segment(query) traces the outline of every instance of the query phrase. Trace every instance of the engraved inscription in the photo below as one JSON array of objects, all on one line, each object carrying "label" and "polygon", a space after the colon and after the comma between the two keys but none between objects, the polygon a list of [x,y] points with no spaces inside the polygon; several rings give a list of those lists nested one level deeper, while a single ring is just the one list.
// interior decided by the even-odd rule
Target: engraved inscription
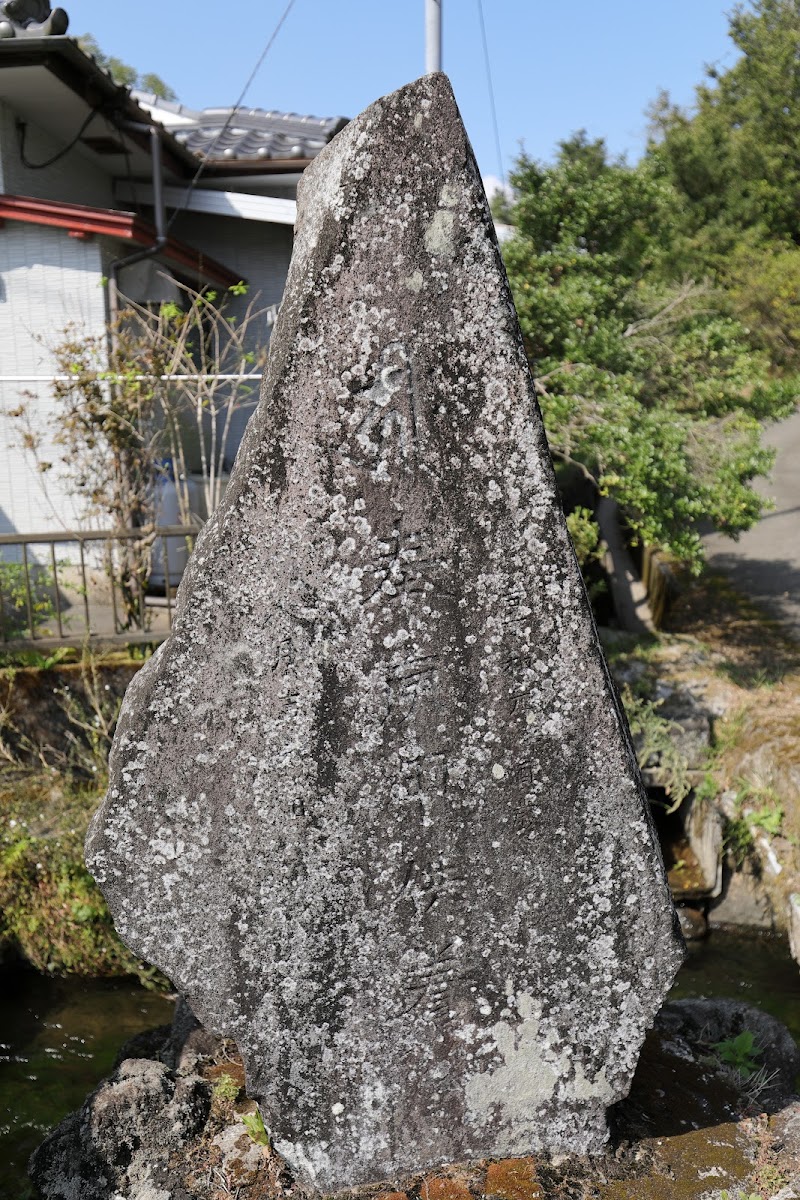
[{"label": "engraved inscription", "polygon": [[391,534],[378,543],[378,559],[365,573],[364,597],[367,603],[376,599],[391,599],[401,594],[408,596],[420,595],[433,590],[433,584],[426,577],[425,568],[431,564],[430,554],[424,544],[421,531],[402,531],[396,527]]},{"label": "engraved inscription", "polygon": [[394,341],[383,349],[377,371],[377,377],[370,387],[358,393],[356,406],[349,418],[355,450],[353,462],[372,468],[373,477],[379,480],[389,480],[389,467],[401,463],[414,465],[418,432],[417,404],[413,389],[411,363],[405,344]]}]

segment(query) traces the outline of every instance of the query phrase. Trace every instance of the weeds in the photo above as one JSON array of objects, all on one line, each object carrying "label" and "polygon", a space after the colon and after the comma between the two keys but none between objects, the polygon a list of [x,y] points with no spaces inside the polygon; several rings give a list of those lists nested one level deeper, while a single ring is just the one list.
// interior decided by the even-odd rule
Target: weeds
[{"label": "weeds", "polygon": [[[51,687],[46,683],[32,683],[36,676],[35,670],[25,675],[19,697],[15,696],[19,676],[27,669],[10,665],[0,670],[0,758],[19,766],[34,761],[46,772],[58,771],[68,776],[74,774],[96,781],[98,789],[104,785],[108,756],[121,704],[119,689],[112,688],[104,669],[110,660],[85,646],[77,663],[70,663],[70,670],[55,676],[56,686]],[[31,723],[24,719],[27,696],[32,693],[41,697],[36,703],[42,708],[42,693],[54,699],[63,719],[48,713],[46,703],[44,710],[51,742],[39,745],[36,732],[31,732]],[[40,670],[46,671],[61,663],[63,656],[58,652],[38,664]],[[74,665],[78,668],[76,681]]]},{"label": "weeds", "polygon": [[30,648],[0,649],[0,670],[12,673],[18,669],[26,668],[48,670],[60,664],[72,661],[77,661],[80,653],[73,647],[62,646],[49,653]]},{"label": "weeds", "polygon": [[270,1140],[268,1132],[264,1124],[263,1117],[257,1108],[254,1112],[245,1114],[241,1118],[252,1141],[258,1145],[269,1146]]},{"label": "weeds", "polygon": [[756,1058],[760,1053],[755,1041],[755,1036],[750,1030],[745,1030],[735,1037],[728,1038],[713,1044],[712,1048],[721,1062],[733,1068],[745,1081],[755,1074],[757,1069]]},{"label": "weeds", "polygon": [[[68,752],[35,746],[14,724],[11,704],[16,672],[4,672],[7,693],[0,707],[0,756],[8,765],[0,781],[0,943],[13,944],[36,969],[57,975],[78,974],[101,977],[135,974],[145,986],[164,987],[168,983],[156,969],[136,959],[117,938],[105,901],[83,863],[83,839],[106,782],[108,751],[121,701],[104,681],[100,661],[86,650],[80,664],[80,683],[55,688],[55,697],[65,714]],[[38,758],[39,771],[24,769],[17,754]]]},{"label": "weeds", "polygon": [[741,869],[754,850],[754,838],[749,822],[743,817],[739,816],[734,818],[725,818],[723,834],[723,846],[726,853],[730,856],[737,869]]},{"label": "weeds", "polygon": [[658,661],[658,657],[664,646],[664,640],[654,633],[636,634],[620,630],[610,630],[606,628],[600,631],[605,655],[610,664],[615,665],[634,661],[649,665]]},{"label": "weeds", "polygon": [[17,760],[12,746],[8,739],[8,733],[18,734],[18,730],[12,719],[11,692],[9,687],[5,700],[0,701],[0,758],[11,764],[15,764]]},{"label": "weeds", "polygon": [[[741,869],[747,860],[755,852],[755,831],[759,829],[773,837],[780,834],[784,818],[784,809],[771,789],[757,787],[739,778],[735,802],[735,816],[725,818],[723,837],[724,850],[728,853],[737,869]],[[749,806],[760,801],[760,805],[757,809]]]},{"label": "weeds", "polygon": [[754,1107],[761,1104],[764,1093],[768,1091],[778,1076],[778,1070],[769,1071],[766,1066],[762,1066],[747,1079],[741,1089],[743,1095],[748,1105]]},{"label": "weeds", "polygon": [[749,815],[749,819],[752,825],[761,829],[770,836],[776,836],[780,835],[784,815],[784,811],[781,805],[776,808],[765,807]]},{"label": "weeds", "polygon": [[765,1092],[769,1090],[779,1073],[776,1069],[770,1070],[764,1065],[759,1066],[757,1060],[763,1054],[763,1047],[759,1046],[752,1031],[744,1030],[739,1034],[712,1044],[711,1048],[714,1053],[707,1061],[715,1061],[731,1076],[731,1081],[748,1105],[754,1106],[760,1102]]},{"label": "weeds", "polygon": [[231,1074],[224,1072],[217,1077],[212,1090],[212,1105],[211,1110],[212,1116],[220,1125],[226,1125],[235,1119],[234,1103],[238,1099],[241,1089],[239,1083]]},{"label": "weeds", "polygon": [[743,707],[728,715],[715,725],[715,757],[719,758],[736,747],[741,740],[747,716],[748,710]]},{"label": "weeds", "polygon": [[223,1073],[218,1078],[213,1088],[213,1098],[218,1099],[223,1102],[230,1103],[236,1100],[241,1089],[239,1083],[229,1074]]},{"label": "weeds", "polygon": [[726,660],[719,664],[716,668],[716,673],[744,690],[761,690],[774,688],[784,680],[787,670],[785,666],[779,662],[766,666],[757,666],[750,663],[738,663]]},{"label": "weeds", "polygon": [[3,788],[0,805],[0,940],[13,944],[36,969],[53,974],[83,974],[101,977],[134,974],[147,986],[162,985],[157,970],[137,960],[118,940],[103,897],[82,862],[82,842],[88,822],[98,800],[96,793],[65,782],[61,787],[24,777]]},{"label": "weeds", "polygon": [[740,777],[737,781],[737,789],[735,802],[737,811],[752,827],[761,829],[770,836],[776,836],[780,834],[784,817],[784,810],[777,795],[773,789],[756,785]]},{"label": "weeds", "polygon": [[86,647],[81,659],[81,694],[67,686],[55,690],[70,726],[65,735],[71,747],[70,766],[86,776],[104,780],[106,776],[108,756],[122,700],[113,694],[109,684],[104,683],[99,669],[101,661]]},{"label": "weeds", "polygon": [[622,697],[629,723],[640,767],[651,772],[658,786],[662,787],[671,800],[666,812],[675,812],[691,789],[688,777],[688,763],[675,741],[675,731],[680,728],[676,723],[666,719],[657,713],[662,701],[652,701],[634,693],[629,685],[622,689]]},{"label": "weeds", "polygon": [[0,630],[5,638],[10,638],[26,630],[30,631],[30,626],[37,627],[55,615],[54,582],[52,570],[37,563],[9,562],[0,562]]},{"label": "weeds", "polygon": [[713,771],[709,769],[705,774],[701,782],[695,789],[694,795],[697,803],[711,803],[715,801],[719,795],[720,789],[719,784]]}]

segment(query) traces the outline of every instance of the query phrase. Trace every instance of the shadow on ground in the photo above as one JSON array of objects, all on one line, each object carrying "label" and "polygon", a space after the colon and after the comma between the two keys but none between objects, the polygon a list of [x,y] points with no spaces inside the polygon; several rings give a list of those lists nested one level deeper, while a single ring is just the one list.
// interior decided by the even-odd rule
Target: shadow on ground
[{"label": "shadow on ground", "polygon": [[[697,580],[689,582],[674,604],[665,624],[665,631],[693,635],[718,658],[717,671],[741,688],[754,689],[779,683],[787,675],[800,669],[800,644],[787,629],[776,609],[760,598],[754,599],[740,591],[746,582],[740,572],[735,585],[724,571],[716,570],[722,556],[716,556],[713,569],[708,570]],[[800,597],[800,572],[785,561],[782,565],[795,596]],[[753,561],[745,565],[752,576],[751,590],[755,592],[760,572],[776,565]]]}]

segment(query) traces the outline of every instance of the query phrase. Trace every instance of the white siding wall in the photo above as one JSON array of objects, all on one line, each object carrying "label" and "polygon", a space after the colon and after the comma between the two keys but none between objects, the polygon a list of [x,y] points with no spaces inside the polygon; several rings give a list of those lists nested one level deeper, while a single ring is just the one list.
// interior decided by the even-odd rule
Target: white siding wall
[{"label": "white siding wall", "polygon": [[175,221],[170,232],[173,236],[206,253],[248,281],[250,290],[248,296],[241,299],[233,298],[228,311],[233,315],[242,315],[251,297],[258,292],[260,305],[265,306],[279,303],[282,297],[292,252],[293,228],[288,226],[224,216],[184,212]]},{"label": "white siding wall", "polygon": [[[106,318],[106,299],[100,276],[108,274],[110,259],[135,248],[103,239],[83,241],[68,237],[68,231],[10,221],[0,231],[0,375],[50,374],[55,368],[45,346],[36,341],[39,335],[52,344],[70,322],[78,323],[89,332],[101,332]],[[264,307],[281,301],[291,254],[293,233],[290,227],[196,213],[182,213],[171,230],[172,235],[207,253],[250,282],[250,295],[243,299],[231,298],[230,315],[240,315],[255,292]],[[43,495],[35,467],[11,446],[12,432],[2,410],[17,405],[23,389],[38,392],[32,406],[38,430],[46,432],[54,408],[47,385],[0,383],[0,532],[35,532],[70,527],[77,514],[56,469],[48,475],[49,502]],[[114,208],[111,178],[91,163],[75,148],[51,167],[32,171],[21,164],[13,109],[0,101],[0,192]],[[25,156],[37,163],[57,152],[61,146],[41,129],[28,125]],[[238,414],[228,446],[232,458],[253,407]],[[255,334],[262,346],[271,332],[266,325]],[[43,449],[47,459],[58,462],[58,449]]]},{"label": "white siding wall", "polygon": [[[88,160],[78,148],[74,148],[50,167],[34,170],[25,167],[21,161],[18,136],[15,126],[16,114],[8,104],[0,103],[0,189],[3,193],[107,208],[114,207],[111,177]],[[26,130],[25,153],[27,161],[36,163],[46,161],[64,146],[38,127],[29,123]]]},{"label": "white siding wall", "polygon": [[[59,341],[65,328],[73,322],[89,333],[102,333],[106,316],[105,290],[102,286],[99,243],[70,238],[65,230],[10,221],[0,231],[0,376],[51,374],[56,369],[46,346]],[[8,418],[0,415],[0,532],[32,532],[67,528],[74,524],[76,513],[57,466],[47,477],[50,504],[43,494],[36,471],[29,459],[13,446],[13,432]],[[54,405],[48,385],[0,382],[0,411],[17,406],[24,390],[35,392],[35,399],[30,402],[36,430],[46,434],[51,427]],[[42,453],[48,460],[58,463],[61,452],[48,439]]]},{"label": "white siding wall", "polygon": [[[283,225],[274,225],[263,222],[185,212],[178,217],[171,231],[175,237],[205,252],[247,280],[249,287],[248,295],[241,298],[232,297],[227,312],[240,318],[251,298],[257,295],[259,308],[281,303],[292,252],[293,228]],[[256,387],[252,403],[236,414],[230,431],[228,459],[232,459],[243,435],[245,427],[258,399],[258,391]],[[254,331],[254,342],[263,346],[269,339],[270,329],[265,323]]]}]

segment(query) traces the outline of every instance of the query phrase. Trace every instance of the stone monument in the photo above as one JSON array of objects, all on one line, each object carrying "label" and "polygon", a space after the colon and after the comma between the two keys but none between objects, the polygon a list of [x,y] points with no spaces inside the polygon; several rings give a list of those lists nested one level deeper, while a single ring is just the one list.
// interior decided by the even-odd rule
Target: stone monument
[{"label": "stone monument", "polygon": [[181,588],[174,630],[128,690],[111,758],[109,792],[88,833],[87,859],[127,944],[167,973],[207,1027],[235,1038],[275,1146],[309,1183],[327,1193],[446,1162],[552,1151],[597,1152],[606,1140],[605,1108],[627,1093],[642,1041],[681,960],[680,938],[625,721],[606,667],[565,525],[525,353],[478,172],[447,79],[434,74],[378,101],[335,138],[303,175],[293,260],[257,411],[249,424],[224,501],[200,536]]}]

